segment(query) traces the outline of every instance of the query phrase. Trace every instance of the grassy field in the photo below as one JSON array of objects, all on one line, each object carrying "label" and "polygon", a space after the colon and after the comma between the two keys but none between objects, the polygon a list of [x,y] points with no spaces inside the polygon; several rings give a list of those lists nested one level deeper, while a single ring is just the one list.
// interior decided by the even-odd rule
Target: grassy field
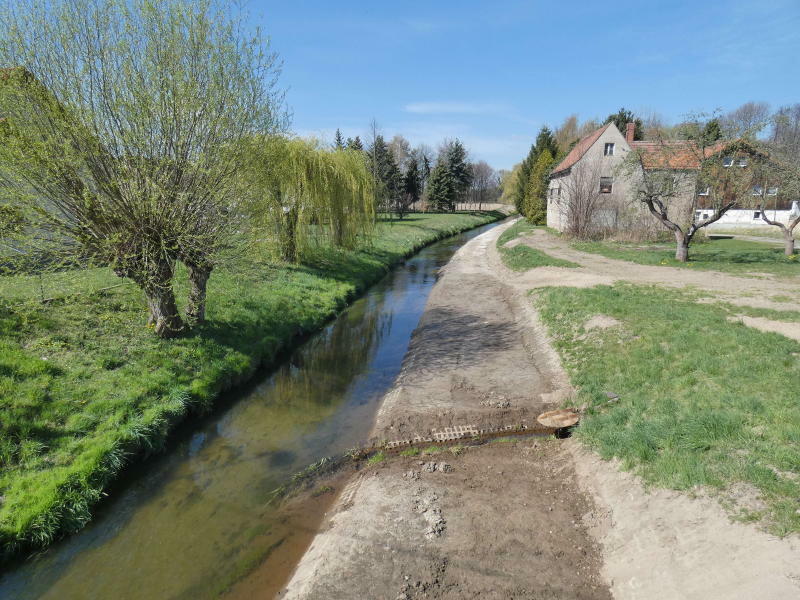
[{"label": "grassy field", "polygon": [[526,219],[520,219],[499,236],[496,244],[499,250],[503,263],[509,268],[516,271],[525,271],[533,268],[546,266],[567,267],[579,267],[579,265],[573,262],[553,257],[537,249],[524,245],[519,245],[509,248],[504,247],[505,244],[520,235],[535,230],[537,226],[530,224]]},{"label": "grassy field", "polygon": [[[585,289],[548,288],[534,298],[579,393],[578,403],[592,406],[578,428],[578,435],[605,458],[618,457],[626,468],[634,469],[648,483],[686,491],[698,485],[725,490],[736,484],[758,492],[765,506],[743,510],[732,507],[741,518],[762,519],[776,535],[800,531],[800,405],[796,399],[800,377],[800,343],[780,335],[762,332],[727,320],[728,309],[695,302],[691,296],[663,288],[626,285]],[[583,324],[595,314],[609,315],[621,323],[610,328],[585,330]],[[620,395],[620,401],[600,407],[608,391]]]},{"label": "grassy field", "polygon": [[617,242],[574,242],[571,246],[581,251],[600,254],[609,258],[625,260],[646,265],[663,265],[676,267],[729,272],[733,274],[766,273],[784,277],[800,276],[800,254],[790,258],[784,255],[783,248],[774,245],[731,239],[723,239],[694,244],[689,248],[689,263],[678,262],[674,258],[675,249],[674,244],[623,243]]},{"label": "grassy field", "polygon": [[[24,550],[45,545],[61,533],[78,530],[90,519],[90,511],[108,485],[134,456],[161,448],[171,428],[188,414],[208,409],[220,392],[248,379],[260,365],[269,364],[301,334],[314,331],[365,288],[382,277],[390,266],[429,242],[503,217],[500,213],[411,215],[401,222],[379,223],[373,245],[356,252],[326,251],[297,267],[254,256],[243,257],[215,270],[209,283],[208,323],[189,334],[173,341],[158,340],[145,327],[146,314],[143,296],[134,285],[127,285],[105,268],[48,275],[42,278],[28,276],[0,277],[0,529],[1,558]],[[186,294],[185,273],[179,272],[175,289],[182,300]],[[52,299],[44,305],[41,296]]]}]

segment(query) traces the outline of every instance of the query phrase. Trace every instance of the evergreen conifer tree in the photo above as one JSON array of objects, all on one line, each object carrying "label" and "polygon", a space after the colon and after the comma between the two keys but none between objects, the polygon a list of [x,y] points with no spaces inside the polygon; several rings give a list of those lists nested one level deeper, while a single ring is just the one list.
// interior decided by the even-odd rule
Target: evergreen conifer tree
[{"label": "evergreen conifer tree", "polygon": [[553,166],[554,160],[553,156],[548,148],[545,148],[539,155],[531,171],[528,184],[524,205],[524,214],[531,223],[538,225],[542,225],[546,224],[547,214],[547,192],[549,180],[549,173]]},{"label": "evergreen conifer tree", "polygon": [[422,183],[418,166],[415,160],[409,161],[407,169],[402,179],[402,198],[398,208],[398,214],[401,219],[406,208],[419,200],[422,192]]},{"label": "evergreen conifer tree", "polygon": [[356,150],[363,151],[364,149],[363,144],[358,135],[354,139],[348,138],[347,144],[347,148],[352,150]]},{"label": "evergreen conifer tree", "polygon": [[452,210],[455,210],[456,203],[463,200],[468,190],[472,180],[472,173],[469,165],[467,161],[467,153],[462,143],[457,139],[450,144],[446,154],[446,164],[453,186],[453,197],[451,203]]},{"label": "evergreen conifer tree", "polygon": [[634,140],[643,140],[643,123],[641,119],[636,117],[632,111],[628,110],[623,107],[617,113],[613,113],[608,116],[604,122],[604,124],[613,122],[619,131],[624,135],[626,135],[627,123],[632,122],[635,124],[634,135]]},{"label": "evergreen conifer tree", "polygon": [[439,161],[431,171],[428,183],[428,200],[433,208],[441,211],[453,209],[453,202],[455,195],[455,186],[446,162]]},{"label": "evergreen conifer tree", "polygon": [[401,175],[393,156],[382,135],[378,135],[369,151],[369,164],[375,184],[377,206],[379,210],[388,211],[395,207],[401,196]]},{"label": "evergreen conifer tree", "polygon": [[337,150],[341,150],[345,148],[345,144],[341,133],[339,129],[337,128],[335,135],[335,139],[334,143]]}]

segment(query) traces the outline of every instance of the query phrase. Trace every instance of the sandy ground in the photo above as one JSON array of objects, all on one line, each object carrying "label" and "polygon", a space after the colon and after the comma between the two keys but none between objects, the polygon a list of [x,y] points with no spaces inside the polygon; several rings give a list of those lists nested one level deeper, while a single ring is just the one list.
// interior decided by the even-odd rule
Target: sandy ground
[{"label": "sandy ground", "polygon": [[[331,517],[310,545],[281,598],[556,598],[691,599],[800,598],[800,546],[796,538],[779,540],[750,525],[732,522],[716,500],[664,491],[646,491],[635,477],[585,451],[574,442],[528,438],[468,449],[457,457],[446,451],[431,457],[392,458],[353,477],[341,493]],[[453,427],[486,427],[527,422],[571,393],[568,381],[527,297],[528,290],[545,285],[594,285],[622,280],[708,289],[710,296],[759,301],[780,294],[798,298],[798,284],[662,267],[647,267],[578,252],[559,239],[539,231],[522,241],[583,266],[577,269],[541,268],[518,274],[504,268],[494,243],[506,226],[498,227],[469,242],[457,253],[434,288],[397,382],[377,414],[373,438],[386,441],[424,438]],[[783,309],[793,309],[793,303],[774,303]]]},{"label": "sandy ground", "polygon": [[[593,510],[589,497],[578,488],[571,459],[556,441],[526,439],[514,442],[496,442],[480,448],[469,448],[459,457],[447,452],[432,458],[395,458],[353,480],[343,492],[327,530],[316,536],[285,591],[286,598],[444,598],[591,599],[611,598],[600,576],[601,557],[582,522],[582,515]],[[532,422],[537,414],[559,402],[569,390],[568,379],[561,373],[557,357],[545,340],[538,319],[527,297],[492,273],[491,256],[500,227],[464,245],[443,271],[412,340],[401,373],[376,418],[373,438],[388,441],[428,437],[449,427],[488,428]],[[430,463],[449,466],[431,471]]]}]

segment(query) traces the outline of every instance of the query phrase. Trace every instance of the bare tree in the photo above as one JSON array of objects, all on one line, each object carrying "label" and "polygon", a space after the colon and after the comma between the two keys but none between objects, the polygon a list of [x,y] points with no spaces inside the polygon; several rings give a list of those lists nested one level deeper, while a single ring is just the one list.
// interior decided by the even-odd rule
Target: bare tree
[{"label": "bare tree", "polygon": [[770,107],[768,103],[764,102],[754,102],[750,101],[743,104],[739,107],[725,114],[720,120],[727,138],[751,137],[755,137],[768,123],[770,119]]},{"label": "bare tree", "polygon": [[472,176],[470,188],[470,195],[473,205],[477,204],[478,210],[482,210],[482,205],[489,200],[489,195],[496,182],[496,174],[493,168],[483,160],[470,165]]},{"label": "bare tree", "polygon": [[782,107],[778,109],[772,118],[772,130],[770,136],[770,140],[773,145],[788,156],[797,158],[800,153],[800,102],[792,105]]},{"label": "bare tree", "polygon": [[[754,161],[753,195],[758,198],[761,219],[766,223],[779,229],[783,235],[785,254],[791,257],[795,252],[794,230],[800,223],[800,207],[796,200],[790,204],[791,199],[797,198],[800,193],[800,167],[796,154],[790,153],[785,153],[775,149],[768,156],[766,150],[761,160]],[[776,218],[776,213],[779,205],[784,206],[790,210],[786,224]],[[769,203],[771,199],[773,204],[773,218],[769,218]]]},{"label": "bare tree", "polygon": [[602,170],[600,160],[587,160],[579,161],[571,170],[569,176],[563,178],[561,185],[561,199],[556,199],[563,216],[567,219],[564,230],[568,235],[580,239],[588,239],[598,230],[597,215],[605,202],[600,186]]},{"label": "bare tree", "polygon": [[389,150],[393,156],[396,163],[401,172],[405,172],[406,167],[411,154],[411,148],[409,142],[402,135],[396,134],[387,145]]}]

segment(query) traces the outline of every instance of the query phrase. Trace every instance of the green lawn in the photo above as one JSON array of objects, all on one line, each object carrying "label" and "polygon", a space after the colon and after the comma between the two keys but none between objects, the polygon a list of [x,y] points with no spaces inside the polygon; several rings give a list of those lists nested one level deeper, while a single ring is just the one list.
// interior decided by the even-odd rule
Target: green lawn
[{"label": "green lawn", "polygon": [[669,243],[657,243],[583,242],[574,242],[571,246],[581,251],[599,254],[610,258],[625,260],[646,265],[663,265],[676,267],[729,272],[734,274],[757,273],[766,273],[787,277],[800,275],[800,254],[790,258],[784,255],[782,247],[767,244],[729,239],[723,239],[694,244],[689,247],[689,263],[682,263],[674,260],[675,246]]},{"label": "green lawn", "polygon": [[[621,284],[587,289],[547,288],[534,297],[579,395],[578,404],[600,405],[609,391],[620,395],[618,402],[589,410],[578,429],[578,435],[605,458],[618,457],[648,483],[686,491],[698,485],[722,489],[741,481],[758,489],[767,508],[737,513],[743,518],[762,519],[779,536],[800,531],[800,404],[797,397],[800,378],[800,343],[777,334],[764,332],[726,321],[729,311],[694,302],[688,294],[660,288]],[[585,331],[583,323],[598,313],[620,320],[620,326]]]},{"label": "green lawn", "polygon": [[[220,391],[247,380],[260,364],[269,363],[301,333],[317,330],[359,292],[383,276],[390,266],[431,241],[503,217],[498,213],[412,214],[401,222],[378,223],[374,244],[357,252],[325,251],[301,266],[288,265],[257,256],[242,257],[214,271],[209,284],[208,323],[186,336],[172,341],[158,340],[145,327],[146,316],[143,295],[133,284],[97,291],[123,282],[105,268],[37,276],[0,277],[0,531],[0,559],[33,547],[44,546],[60,533],[78,530],[90,519],[90,509],[132,456],[159,449],[173,426],[189,413],[209,408]],[[176,291],[181,300],[186,294],[185,273],[179,271]],[[55,299],[42,305],[41,296]]]},{"label": "green lawn", "polygon": [[546,266],[567,267],[578,267],[581,266],[573,262],[553,257],[541,251],[522,244],[509,248],[503,246],[507,243],[522,234],[541,228],[531,224],[526,219],[521,219],[500,235],[496,243],[500,253],[503,263],[509,268],[516,271],[525,271],[533,268]]}]

